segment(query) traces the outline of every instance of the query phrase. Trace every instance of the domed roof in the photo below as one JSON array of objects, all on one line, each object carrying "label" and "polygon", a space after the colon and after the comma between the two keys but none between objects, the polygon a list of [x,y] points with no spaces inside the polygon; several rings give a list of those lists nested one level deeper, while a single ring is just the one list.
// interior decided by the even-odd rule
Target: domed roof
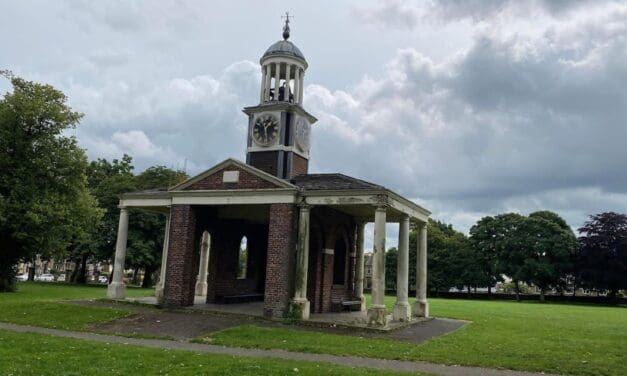
[{"label": "domed roof", "polygon": [[262,56],[261,60],[274,56],[289,56],[297,58],[302,60],[306,64],[307,64],[306,60],[303,54],[296,45],[291,42],[287,40],[280,40],[270,46]]}]

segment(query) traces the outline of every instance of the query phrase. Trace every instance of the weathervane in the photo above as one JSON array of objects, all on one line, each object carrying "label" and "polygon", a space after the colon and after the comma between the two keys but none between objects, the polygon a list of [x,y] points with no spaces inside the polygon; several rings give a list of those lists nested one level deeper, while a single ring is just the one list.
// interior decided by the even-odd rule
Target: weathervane
[{"label": "weathervane", "polygon": [[284,40],[287,40],[289,38],[290,34],[289,21],[290,23],[290,17],[293,18],[293,16],[290,16],[289,12],[287,12],[286,11],[285,16],[282,16],[282,20],[284,17],[285,21],[285,24],[283,28],[283,36]]}]

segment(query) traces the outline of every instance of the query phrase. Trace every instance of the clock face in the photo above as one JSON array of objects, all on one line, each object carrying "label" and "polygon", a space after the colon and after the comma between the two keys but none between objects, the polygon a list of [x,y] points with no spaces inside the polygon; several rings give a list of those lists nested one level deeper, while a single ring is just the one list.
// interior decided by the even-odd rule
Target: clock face
[{"label": "clock face", "polygon": [[309,122],[303,117],[299,117],[296,123],[296,143],[301,151],[306,152],[309,150],[310,126]]},{"label": "clock face", "polygon": [[264,145],[269,145],[277,138],[279,129],[279,122],[276,116],[269,114],[263,114],[256,118],[253,127],[253,137],[255,141],[259,144]]}]

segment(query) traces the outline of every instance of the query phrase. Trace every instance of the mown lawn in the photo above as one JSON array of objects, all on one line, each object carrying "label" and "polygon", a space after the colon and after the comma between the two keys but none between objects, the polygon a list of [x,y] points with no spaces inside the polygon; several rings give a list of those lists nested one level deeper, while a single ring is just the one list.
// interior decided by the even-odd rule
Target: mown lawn
[{"label": "mown lawn", "polygon": [[387,372],[368,369],[344,367],[321,363],[240,357],[221,355],[200,354],[186,351],[172,351],[116,344],[106,344],[73,339],[59,338],[40,334],[18,333],[0,330],[0,375],[62,375],[66,376],[101,375],[232,375],[240,376],[285,375],[403,375],[399,373]]},{"label": "mown lawn", "polygon": [[[431,312],[433,316],[469,320],[473,322],[454,332],[419,345],[404,343],[382,339],[366,339],[355,336],[346,336],[282,329],[270,329],[250,325],[231,328],[210,334],[207,340],[215,344],[246,347],[271,348],[319,353],[331,353],[341,355],[355,355],[391,359],[420,360],[450,364],[457,364],[581,375],[627,375],[627,308],[579,305],[431,299]],[[385,302],[390,308],[395,300],[389,296]]]},{"label": "mown lawn", "polygon": [[[106,286],[93,285],[81,286],[66,284],[29,282],[18,284],[18,292],[0,294],[0,321],[28,325],[65,329],[80,330],[91,324],[110,320],[128,315],[128,311],[122,310],[74,305],[61,302],[65,300],[70,300],[96,298],[104,298],[106,294]],[[144,296],[152,294],[153,290],[147,289],[127,288],[128,296]]]}]

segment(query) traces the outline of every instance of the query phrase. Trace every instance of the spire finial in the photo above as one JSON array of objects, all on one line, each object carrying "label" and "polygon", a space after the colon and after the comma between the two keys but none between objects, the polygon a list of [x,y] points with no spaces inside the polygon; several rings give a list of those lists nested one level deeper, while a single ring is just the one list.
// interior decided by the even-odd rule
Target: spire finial
[{"label": "spire finial", "polygon": [[287,40],[290,36],[290,29],[289,27],[290,17],[293,18],[293,16],[290,16],[289,12],[286,12],[284,17],[283,15],[282,18],[285,18],[285,24],[283,28],[283,33],[282,35],[284,40]]}]

